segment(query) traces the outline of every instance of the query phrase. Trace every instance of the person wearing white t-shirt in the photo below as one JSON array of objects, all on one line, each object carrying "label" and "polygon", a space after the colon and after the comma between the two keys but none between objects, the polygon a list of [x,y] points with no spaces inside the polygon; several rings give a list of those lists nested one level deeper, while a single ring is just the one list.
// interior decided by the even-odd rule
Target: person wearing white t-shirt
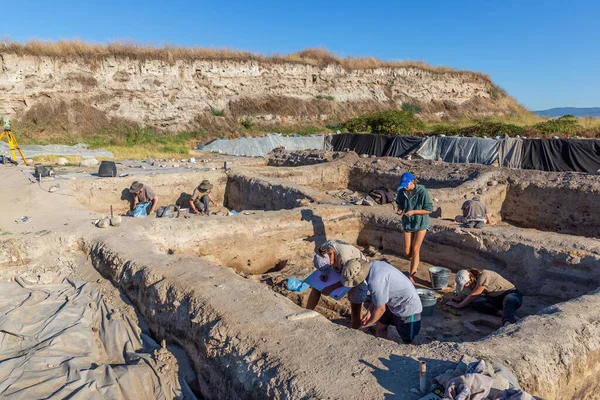
[{"label": "person wearing white t-shirt", "polygon": [[420,331],[421,323],[422,303],[414,286],[406,276],[396,268],[384,261],[374,261],[370,262],[358,259],[354,259],[347,262],[344,266],[341,277],[341,283],[347,287],[354,287],[365,282],[371,295],[371,304],[367,313],[361,322],[364,329],[376,323],[376,337],[387,337],[387,328],[390,324],[395,326],[404,344],[410,344]]}]

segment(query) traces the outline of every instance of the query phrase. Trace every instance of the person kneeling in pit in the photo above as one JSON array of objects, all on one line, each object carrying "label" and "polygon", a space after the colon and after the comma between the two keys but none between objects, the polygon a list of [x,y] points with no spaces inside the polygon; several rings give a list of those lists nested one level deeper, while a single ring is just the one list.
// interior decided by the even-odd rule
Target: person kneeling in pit
[{"label": "person kneeling in pit", "polygon": [[422,304],[415,287],[405,275],[393,266],[383,261],[374,261],[370,262],[363,260],[355,259],[347,262],[343,269],[341,279],[342,284],[347,287],[355,287],[366,282],[371,296],[371,304],[365,317],[362,321],[362,326],[365,330],[376,323],[376,337],[387,338],[387,329],[390,324],[395,326],[404,344],[411,344],[413,339],[418,335],[421,325]]},{"label": "person kneeling in pit", "polygon": [[[480,312],[492,315],[497,315],[502,317],[502,323],[504,326],[515,322],[519,319],[516,315],[516,310],[522,306],[523,297],[513,284],[495,272],[487,270],[472,269],[468,270],[462,270],[458,272],[455,278],[457,295],[450,301],[446,304],[458,308],[463,308],[471,305],[476,310]],[[471,290],[470,294],[461,301],[460,293],[464,287]]]},{"label": "person kneeling in pit", "polygon": [[492,224],[490,216],[488,213],[486,205],[481,201],[479,197],[473,197],[472,199],[464,202],[461,208],[464,215],[455,217],[455,221],[460,223],[469,228],[475,228],[482,229],[486,224]]},{"label": "person kneeling in pit", "polygon": [[143,206],[142,216],[151,215],[155,212],[158,204],[158,197],[152,189],[138,181],[134,181],[130,187],[129,191],[133,197],[133,200],[131,204],[131,210],[132,212],[138,208],[138,205]]},{"label": "person kneeling in pit", "polygon": [[210,191],[213,186],[208,180],[203,180],[199,186],[194,190],[192,195],[190,199],[190,208],[194,214],[198,214],[202,212],[208,216],[209,214],[209,202],[216,207],[216,204],[210,195]]},{"label": "person kneeling in pit", "polygon": [[[313,260],[315,268],[320,271],[320,279],[326,283],[329,273],[332,269],[341,274],[344,263],[349,260],[354,259],[358,259],[367,260],[366,256],[357,248],[348,243],[338,240],[331,240],[326,242],[318,248]],[[354,330],[360,328],[362,315],[362,307],[367,295],[367,285],[363,284],[354,286],[348,293],[348,299],[351,304],[351,326]],[[313,310],[316,308],[322,294],[327,295],[331,294],[334,290],[343,286],[339,281],[319,291],[312,287],[307,303],[306,308]]]}]

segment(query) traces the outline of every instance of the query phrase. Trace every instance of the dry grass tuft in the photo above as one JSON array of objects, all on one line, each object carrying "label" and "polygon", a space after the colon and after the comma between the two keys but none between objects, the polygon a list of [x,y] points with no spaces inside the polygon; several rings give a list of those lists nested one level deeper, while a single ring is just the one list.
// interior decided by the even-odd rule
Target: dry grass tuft
[{"label": "dry grass tuft", "polygon": [[94,64],[100,59],[107,57],[123,57],[140,60],[161,60],[173,65],[177,61],[213,60],[256,61],[266,63],[292,63],[312,65],[322,67],[333,64],[348,70],[355,70],[381,68],[416,68],[436,73],[455,73],[466,74],[489,80],[489,76],[485,74],[455,69],[441,66],[435,67],[420,61],[385,61],[374,58],[357,58],[353,57],[341,58],[323,48],[311,48],[285,55],[276,54],[271,56],[267,56],[238,50],[192,47],[170,46],[158,47],[127,41],[110,42],[106,44],[99,44],[87,43],[80,40],[70,40],[48,41],[33,40],[23,43],[5,39],[0,42],[0,53],[15,53],[19,55],[46,56],[61,58],[84,58],[87,62]]}]

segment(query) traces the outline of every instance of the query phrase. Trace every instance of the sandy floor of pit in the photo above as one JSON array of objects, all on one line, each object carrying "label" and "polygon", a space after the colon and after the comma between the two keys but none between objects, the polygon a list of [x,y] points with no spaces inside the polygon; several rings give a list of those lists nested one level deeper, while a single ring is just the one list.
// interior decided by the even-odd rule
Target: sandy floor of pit
[{"label": "sandy floor of pit", "polygon": [[[437,291],[442,295],[435,308],[432,315],[423,317],[421,332],[414,343],[423,344],[435,341],[446,342],[458,342],[473,341],[483,338],[502,326],[501,317],[482,314],[469,307],[460,310],[444,305],[453,295],[455,273],[451,273],[448,288]],[[305,307],[310,289],[300,293],[289,291],[286,287],[286,278],[293,277],[300,279],[305,278],[313,272],[312,261],[313,254],[309,254],[297,258],[288,260],[283,269],[269,273],[256,275],[240,273],[247,278],[261,281],[299,305]],[[322,296],[316,310],[333,322],[350,327],[350,304],[346,298],[338,301]],[[520,318],[534,314],[550,305],[557,303],[556,299],[546,296],[524,296],[523,306],[518,310],[517,314]],[[369,259],[387,261],[407,275],[410,267],[409,261],[404,258],[391,254],[382,254],[378,252]],[[431,285],[428,269],[434,265],[421,262],[416,279],[416,287],[430,289]],[[395,328],[391,327],[388,333],[391,339],[401,342]],[[364,310],[368,307],[368,298]],[[370,251],[360,248],[368,253]],[[274,269],[278,269],[274,264]]]}]

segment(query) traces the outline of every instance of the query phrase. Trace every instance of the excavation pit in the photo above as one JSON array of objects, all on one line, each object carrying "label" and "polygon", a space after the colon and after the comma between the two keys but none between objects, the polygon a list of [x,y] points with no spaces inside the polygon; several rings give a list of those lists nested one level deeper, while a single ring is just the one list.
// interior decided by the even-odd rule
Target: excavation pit
[{"label": "excavation pit", "polygon": [[[314,271],[313,258],[316,247],[329,239],[339,239],[355,245],[373,260],[384,260],[406,273],[409,269],[409,262],[399,252],[402,247],[402,234],[398,218],[350,210],[340,207],[320,207],[229,217],[217,217],[202,221],[201,227],[194,221],[173,221],[169,228],[178,232],[177,237],[162,234],[164,227],[153,225],[151,236],[165,254],[191,254],[206,262],[232,269],[247,279],[262,282],[278,293],[282,294],[299,306],[305,306],[310,289],[300,293],[287,291],[286,278],[304,279]],[[458,310],[444,305],[453,295],[454,273],[460,269],[471,268],[490,269],[498,272],[517,286],[524,295],[524,302],[517,315],[522,318],[535,314],[547,307],[586,292],[587,288],[580,285],[577,290],[565,290],[564,276],[550,274],[538,286],[536,277],[550,267],[543,259],[536,264],[527,266],[527,271],[508,265],[514,256],[508,252],[508,258],[503,259],[503,249],[512,244],[504,238],[490,233],[490,240],[496,242],[497,254],[491,248],[486,251],[464,243],[466,233],[441,226],[432,229],[424,245],[421,265],[416,280],[419,288],[431,288],[428,269],[433,266],[444,266],[453,269],[449,288],[439,291],[442,296],[432,315],[424,318],[422,330],[416,343],[423,344],[434,342],[466,342],[475,341],[491,334],[502,326],[501,318],[482,314],[468,308]],[[338,301],[323,296],[317,310],[331,321],[348,326],[350,304],[346,298]],[[390,327],[390,334],[397,339],[394,329]],[[497,227],[501,230],[516,229],[511,227]],[[520,252],[535,251],[524,247]],[[591,291],[595,283],[587,284]]]}]

